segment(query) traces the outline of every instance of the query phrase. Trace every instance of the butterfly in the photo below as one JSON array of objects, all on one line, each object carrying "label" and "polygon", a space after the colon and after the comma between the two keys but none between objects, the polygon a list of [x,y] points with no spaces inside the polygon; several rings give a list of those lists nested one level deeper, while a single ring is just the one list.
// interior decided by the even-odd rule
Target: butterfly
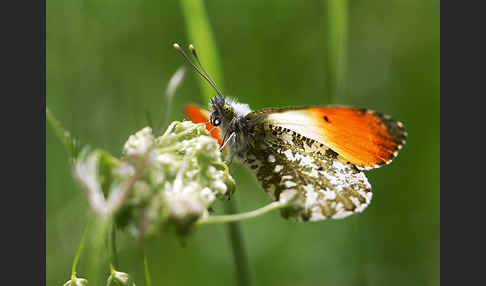
[{"label": "butterfly", "polygon": [[285,218],[295,218],[299,221],[312,221],[330,218],[343,218],[355,213],[362,212],[369,204],[372,197],[371,186],[363,171],[377,168],[392,162],[405,142],[407,134],[402,123],[393,119],[389,116],[367,109],[342,106],[320,106],[269,108],[252,111],[248,105],[222,95],[215,83],[202,66],[192,45],[188,46],[201,69],[195,65],[178,45],[173,45],[209,84],[216,90],[217,94],[210,100],[209,110],[190,104],[185,107],[185,112],[194,123],[204,122],[211,135],[219,141],[222,147],[227,149],[231,163],[234,159],[248,166],[255,174],[262,187],[272,200],[276,201],[293,194],[301,208],[297,211],[289,208],[280,211]]}]

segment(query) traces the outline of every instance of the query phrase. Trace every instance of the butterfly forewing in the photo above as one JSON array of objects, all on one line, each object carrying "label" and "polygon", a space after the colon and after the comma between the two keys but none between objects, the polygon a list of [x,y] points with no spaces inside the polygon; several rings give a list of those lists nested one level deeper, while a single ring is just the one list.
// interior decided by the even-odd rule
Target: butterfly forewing
[{"label": "butterfly forewing", "polygon": [[399,150],[405,142],[406,133],[401,123],[393,120],[389,117],[370,110],[337,106],[315,106],[317,107],[265,109],[254,112],[253,116],[279,127],[290,130],[308,138],[317,141],[338,154],[338,159],[346,162],[350,162],[361,169],[368,169],[375,168],[392,161],[396,156]]},{"label": "butterfly forewing", "polygon": [[214,128],[214,127],[209,121],[210,116],[209,111],[198,106],[191,104],[189,104],[185,106],[185,113],[188,115],[192,122],[197,123],[205,123],[206,125],[206,129],[211,132],[211,136],[218,140],[219,144],[223,144],[223,141],[220,134],[220,130],[218,128]]}]

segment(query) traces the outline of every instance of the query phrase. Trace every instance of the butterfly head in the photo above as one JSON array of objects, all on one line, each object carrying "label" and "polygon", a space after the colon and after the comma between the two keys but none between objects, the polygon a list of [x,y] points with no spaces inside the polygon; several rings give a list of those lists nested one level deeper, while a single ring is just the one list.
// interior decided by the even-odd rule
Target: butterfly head
[{"label": "butterfly head", "polygon": [[210,120],[211,122],[214,126],[218,126],[225,122],[228,122],[232,120],[235,116],[235,111],[233,107],[230,102],[227,101],[224,96],[218,95],[214,97],[213,97],[210,102],[212,110],[213,110],[210,116]]}]

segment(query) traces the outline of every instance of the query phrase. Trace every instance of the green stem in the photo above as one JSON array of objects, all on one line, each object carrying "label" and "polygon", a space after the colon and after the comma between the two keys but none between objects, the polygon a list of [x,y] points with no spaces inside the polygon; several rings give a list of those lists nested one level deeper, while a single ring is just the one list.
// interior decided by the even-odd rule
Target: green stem
[{"label": "green stem", "polygon": [[111,239],[111,262],[115,269],[119,269],[118,257],[117,253],[116,244],[116,228],[115,223],[112,224]]},{"label": "green stem", "polygon": [[[245,286],[250,285],[249,265],[240,225],[237,221],[228,223],[228,230],[232,249],[235,266],[236,270],[237,281],[237,285],[241,286]],[[229,201],[225,206],[227,213],[232,214],[238,212],[234,201]]]},{"label": "green stem", "polygon": [[107,255],[109,251],[107,243],[107,239],[109,236],[110,227],[111,223],[110,219],[104,216],[97,215],[92,219],[94,220],[93,233],[90,237],[89,250],[89,255],[90,259],[88,275],[90,279],[90,285],[102,285],[102,274],[106,274],[105,264],[107,261],[112,271],[113,268],[111,264],[109,255]]},{"label": "green stem", "polygon": [[145,115],[147,122],[148,126],[154,130],[155,130],[155,126],[153,124],[152,116],[150,111],[147,106],[145,109]]},{"label": "green stem", "polygon": [[248,212],[229,215],[210,216],[206,218],[201,219],[196,223],[201,225],[205,224],[218,223],[222,223],[235,222],[244,220],[256,217],[276,209],[280,209],[285,207],[289,204],[283,202],[276,201],[265,206],[261,208]]},{"label": "green stem", "polygon": [[144,271],[145,285],[147,286],[151,286],[151,280],[149,271],[148,266],[147,258],[145,249],[143,249],[143,257]]},{"label": "green stem", "polygon": [[88,232],[92,222],[92,220],[89,220],[87,225],[86,226],[82,236],[82,238],[73,263],[72,268],[72,278],[75,278],[76,276],[76,269],[77,263],[82,252],[84,247]]}]

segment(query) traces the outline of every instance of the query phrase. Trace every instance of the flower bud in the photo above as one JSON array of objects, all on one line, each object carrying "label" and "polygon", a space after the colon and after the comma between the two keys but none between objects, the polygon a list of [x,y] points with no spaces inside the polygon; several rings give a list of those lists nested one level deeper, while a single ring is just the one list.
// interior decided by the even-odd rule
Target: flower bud
[{"label": "flower bud", "polygon": [[88,284],[88,283],[87,279],[82,278],[78,278],[75,276],[74,276],[70,279],[72,280],[67,281],[63,286],[87,286]]},{"label": "flower bud", "polygon": [[135,286],[135,284],[127,273],[117,271],[113,269],[107,281],[107,286]]}]

